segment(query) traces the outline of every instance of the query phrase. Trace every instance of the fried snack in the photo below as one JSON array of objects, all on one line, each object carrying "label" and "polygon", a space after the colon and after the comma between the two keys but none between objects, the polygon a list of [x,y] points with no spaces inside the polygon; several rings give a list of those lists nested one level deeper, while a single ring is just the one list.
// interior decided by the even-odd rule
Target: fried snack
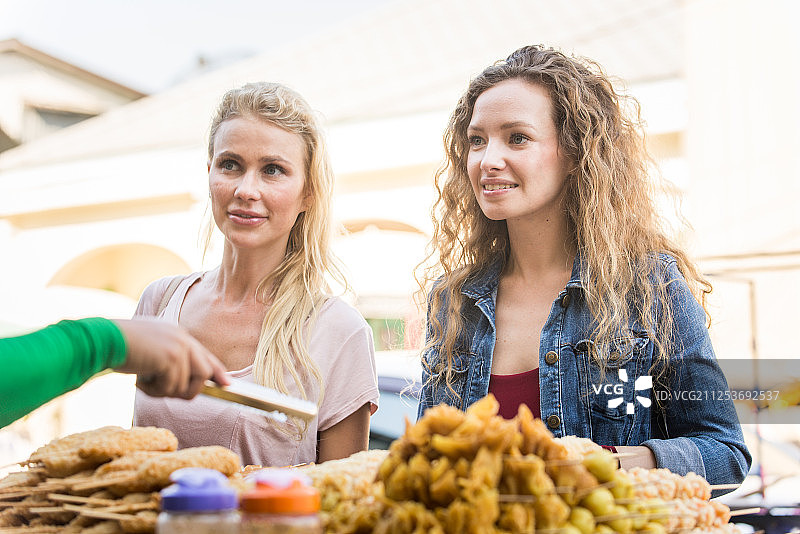
[{"label": "fried snack", "polygon": [[69,525],[61,532],[72,534],[70,533],[95,534],[120,534],[124,532],[120,526],[119,522],[110,520],[98,522],[95,520],[91,520],[95,522],[89,526]]},{"label": "fried snack", "polygon": [[[386,513],[388,501],[377,496],[370,496],[351,501],[347,500],[339,501],[334,509],[330,512],[323,511],[320,515],[325,526],[325,532],[329,534],[341,533],[354,534],[372,534],[380,518]],[[375,486],[380,489],[380,484]]]},{"label": "fried snack", "polygon": [[571,506],[575,506],[583,496],[598,484],[597,478],[590,473],[584,465],[574,460],[570,460],[568,450],[565,445],[554,438],[541,419],[534,418],[532,413],[526,405],[521,404],[515,419],[522,433],[522,450],[527,454],[532,453],[545,460],[546,472],[560,490],[560,497]]},{"label": "fried snack", "polygon": [[117,500],[112,505],[96,508],[101,511],[115,513],[129,513],[147,510],[159,510],[160,499],[158,491],[149,493],[131,493]]},{"label": "fried snack", "polygon": [[24,525],[26,524],[26,520],[21,514],[19,508],[11,507],[0,511],[0,527],[14,527]]},{"label": "fried snack", "polygon": [[127,533],[142,534],[149,534],[154,532],[157,520],[157,513],[153,511],[143,511],[132,515],[130,519],[118,521],[123,531]]},{"label": "fried snack", "polygon": [[706,529],[712,527],[721,527],[730,522],[730,511],[728,507],[721,503],[694,498],[673,500],[674,508],[663,523],[667,531],[682,531],[690,529]]},{"label": "fried snack", "polygon": [[707,481],[695,473],[691,472],[684,476],[675,474],[666,469],[645,469],[636,467],[626,471],[632,480],[635,489],[634,493],[637,498],[650,498],[657,497],[667,501],[678,499],[686,499],[695,498],[708,501],[711,496],[711,488]]},{"label": "fried snack", "polygon": [[503,475],[501,479],[499,488],[501,494],[512,495],[526,495],[541,496],[547,494],[555,493],[554,481],[546,474],[544,461],[537,456],[530,454],[523,456],[508,456],[504,458]]},{"label": "fried snack", "polygon": [[374,534],[398,534],[402,533],[417,534],[445,534],[444,529],[434,513],[421,504],[410,501],[394,503],[386,509],[383,516],[378,519],[373,530]]},{"label": "fried snack", "polygon": [[[207,446],[182,449],[178,451],[163,453],[145,461],[134,471],[120,471],[115,474],[115,478],[106,481],[108,489],[116,495],[124,495],[129,493],[158,491],[171,484],[169,477],[175,470],[187,467],[201,467],[215,469],[229,476],[239,471],[240,461],[238,455],[226,448],[219,446]],[[104,483],[102,477],[97,485],[91,484],[83,486],[101,487]],[[80,489],[79,485],[74,489]]]},{"label": "fried snack", "polygon": [[16,491],[17,488],[33,486],[39,483],[43,478],[42,473],[29,471],[17,471],[9,474],[0,481],[0,496],[4,493]]},{"label": "fried snack", "polygon": [[356,453],[346,458],[324,462],[319,464],[300,465],[297,469],[310,477],[314,486],[319,490],[322,497],[321,510],[326,511],[332,511],[338,503],[345,500],[353,501],[373,495],[378,468],[388,455],[388,450],[371,450]]},{"label": "fried snack", "polygon": [[559,438],[554,438],[555,441],[563,446],[567,452],[567,459],[576,460],[582,460],[584,456],[596,451],[604,449],[589,439],[575,436],[564,436]]},{"label": "fried snack", "polygon": [[32,525],[36,524],[51,525],[64,525],[70,522],[76,515],[74,512],[66,510],[60,506],[43,506],[36,508],[30,508],[29,511],[37,517],[31,520],[29,524]]},{"label": "fried snack", "polygon": [[144,462],[137,470],[140,476],[146,480],[152,481],[153,485],[164,487],[170,484],[169,475],[175,470],[186,467],[201,467],[215,469],[228,476],[238,472],[240,465],[240,460],[237,454],[224,447],[217,446],[200,447],[188,448],[160,455]]},{"label": "fried snack", "polygon": [[20,526],[5,528],[0,528],[0,534],[9,534],[13,533],[26,534],[48,534],[60,532],[62,527],[58,526],[38,525],[32,525],[30,526]]},{"label": "fried snack", "polygon": [[233,490],[240,495],[253,488],[253,483],[245,478],[241,471],[233,474],[228,477],[228,483]]},{"label": "fried snack", "polygon": [[128,455],[137,451],[176,451],[178,443],[176,436],[168,429],[153,427],[134,427],[128,430],[106,432],[92,440],[87,440],[77,449],[80,457],[97,465],[122,456]]},{"label": "fried snack", "polygon": [[500,505],[500,515],[497,521],[497,527],[505,531],[513,533],[528,533],[533,534],[535,530],[535,517],[533,508],[519,503],[508,503]]},{"label": "fried snack", "polygon": [[65,526],[63,532],[67,533],[88,531],[89,528],[99,524],[101,520],[94,518],[92,518],[79,514]]},{"label": "fried snack", "polygon": [[127,455],[115,459],[98,467],[93,474],[94,477],[104,476],[121,471],[129,471],[137,469],[144,461],[159,455],[163,453],[156,451],[136,451]]},{"label": "fried snack", "polygon": [[244,476],[254,473],[265,468],[263,465],[259,465],[249,464],[251,465],[242,466],[240,470],[240,474]]},{"label": "fried snack", "polygon": [[[569,460],[566,446],[556,441],[546,426],[523,405],[514,419],[507,420],[497,415],[498,403],[490,394],[463,413],[452,407],[442,405],[429,409],[415,425],[407,424],[405,434],[390,445],[390,453],[378,470],[378,481],[383,484],[386,507],[377,524],[388,532],[407,533],[420,524],[428,524],[429,515],[421,514],[420,504],[432,514],[445,533],[476,532],[532,532],[534,528],[571,529],[568,523],[572,505],[599,484],[580,460]],[[337,524],[338,507],[332,515],[332,524]]]},{"label": "fried snack", "polygon": [[85,470],[92,469],[109,460],[139,450],[148,450],[165,451],[176,450],[177,440],[169,430],[152,427],[136,427],[127,430],[117,426],[108,426],[89,431],[73,434],[53,441],[35,451],[28,459],[28,465],[42,465],[47,475],[51,477],[63,478]]}]

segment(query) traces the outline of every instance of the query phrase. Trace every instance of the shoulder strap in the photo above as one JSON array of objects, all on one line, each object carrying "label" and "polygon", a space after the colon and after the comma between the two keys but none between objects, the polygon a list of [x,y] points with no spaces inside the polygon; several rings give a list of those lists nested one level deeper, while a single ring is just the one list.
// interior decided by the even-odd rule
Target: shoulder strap
[{"label": "shoulder strap", "polygon": [[175,292],[178,286],[184,278],[183,276],[176,276],[171,279],[163,295],[156,312],[156,316],[160,316],[166,307],[170,299]]}]

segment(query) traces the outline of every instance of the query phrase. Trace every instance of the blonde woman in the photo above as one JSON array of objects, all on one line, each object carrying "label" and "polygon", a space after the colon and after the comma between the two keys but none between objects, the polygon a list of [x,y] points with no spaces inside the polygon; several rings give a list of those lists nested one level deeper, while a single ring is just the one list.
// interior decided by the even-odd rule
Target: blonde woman
[{"label": "blonde woman", "polygon": [[319,404],[319,416],[306,425],[292,420],[284,424],[203,396],[192,401],[154,399],[137,391],[134,424],[169,428],[177,435],[180,447],[218,444],[237,452],[245,464],[281,466],[340,458],[367,448],[370,415],[377,409],[378,392],[371,330],[357,311],[339,298],[330,296],[326,276],[342,281],[329,249],[330,228],[329,217],[333,178],[320,127],[307,103],[295,92],[279,84],[252,83],[226,93],[211,124],[208,149],[208,166],[211,210],[215,224],[225,238],[221,264],[217,269],[151,283],[142,295],[136,315],[158,315],[185,328],[224,362],[232,380],[252,381]]},{"label": "blonde woman", "polygon": [[711,289],[681,249],[663,233],[654,205],[637,108],[626,114],[625,101],[598,67],[544,47],[528,45],[486,69],[471,82],[452,115],[445,135],[446,163],[435,179],[439,195],[435,208],[430,269],[426,271],[428,314],[420,412],[443,401],[463,409],[490,392],[499,399],[501,414],[511,418],[524,403],[558,436],[577,435],[626,453],[621,466],[665,467],[682,474],[692,470],[714,483],[739,483],[748,471],[750,459],[731,400],[689,401],[685,392],[704,391],[712,394],[728,390],[710,343],[702,297]]}]

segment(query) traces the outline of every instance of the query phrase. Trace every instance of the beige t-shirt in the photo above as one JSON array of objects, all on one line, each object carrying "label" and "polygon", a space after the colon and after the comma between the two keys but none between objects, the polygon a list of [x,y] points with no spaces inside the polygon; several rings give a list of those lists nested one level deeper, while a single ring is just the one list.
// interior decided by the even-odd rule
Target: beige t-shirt
[{"label": "beige t-shirt", "polygon": [[[326,430],[344,419],[366,403],[371,403],[371,413],[376,411],[379,397],[372,334],[370,328],[358,312],[340,298],[332,297],[322,306],[309,340],[309,353],[320,369],[324,385],[324,397],[317,417],[310,422],[303,438],[277,430],[274,420],[234,404],[200,395],[191,400],[150,397],[137,389],[135,402],[134,425],[168,428],[177,436],[180,448],[210,445],[225,446],[240,455],[244,465],[287,466],[316,460],[317,432]],[[171,278],[164,278],[150,284],[140,299],[135,316],[154,316]],[[180,311],[189,287],[201,278],[204,273],[193,273],[182,281],[160,315],[164,320],[177,324]],[[252,365],[243,369],[229,372],[231,379],[253,382]],[[320,389],[318,383],[307,388],[310,401],[317,403]],[[286,382],[293,393],[295,389],[293,380],[287,375]]]}]

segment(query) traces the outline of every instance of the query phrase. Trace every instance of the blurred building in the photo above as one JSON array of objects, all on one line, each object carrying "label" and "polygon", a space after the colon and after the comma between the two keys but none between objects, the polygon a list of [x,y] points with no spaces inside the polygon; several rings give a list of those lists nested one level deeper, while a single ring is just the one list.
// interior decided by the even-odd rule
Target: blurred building
[{"label": "blurred building", "polygon": [[140,92],[92,73],[26,45],[14,39],[0,41],[0,148],[0,152],[39,138],[145,96]]},{"label": "blurred building", "polygon": [[[715,285],[712,332],[719,357],[793,358],[800,355],[785,339],[799,319],[793,305],[800,297],[800,217],[794,205],[800,197],[800,103],[800,74],[793,66],[800,52],[800,40],[792,26],[799,12],[794,0],[631,0],[551,2],[524,0],[414,0],[391,4],[365,17],[292,45],[192,79],[161,93],[140,99],[0,154],[0,246],[4,259],[0,281],[0,320],[42,324],[56,316],[129,313],[146,284],[157,277],[210,267],[216,258],[212,249],[204,264],[198,240],[206,204],[206,134],[214,106],[226,90],[252,80],[282,81],[300,91],[325,118],[337,181],[335,208],[338,223],[349,232],[337,238],[336,248],[349,268],[358,306],[375,330],[379,350],[408,347],[413,337],[407,331],[416,317],[410,298],[416,287],[411,270],[422,258],[430,230],[429,211],[434,195],[431,178],[442,159],[441,136],[451,110],[472,75],[524,44],[545,43],[597,61],[641,102],[650,147],[666,177],[673,182],[692,231],[680,234]],[[83,297],[62,299],[48,311],[40,304],[72,291],[113,296],[114,303],[96,297],[93,311],[79,305]]]}]

